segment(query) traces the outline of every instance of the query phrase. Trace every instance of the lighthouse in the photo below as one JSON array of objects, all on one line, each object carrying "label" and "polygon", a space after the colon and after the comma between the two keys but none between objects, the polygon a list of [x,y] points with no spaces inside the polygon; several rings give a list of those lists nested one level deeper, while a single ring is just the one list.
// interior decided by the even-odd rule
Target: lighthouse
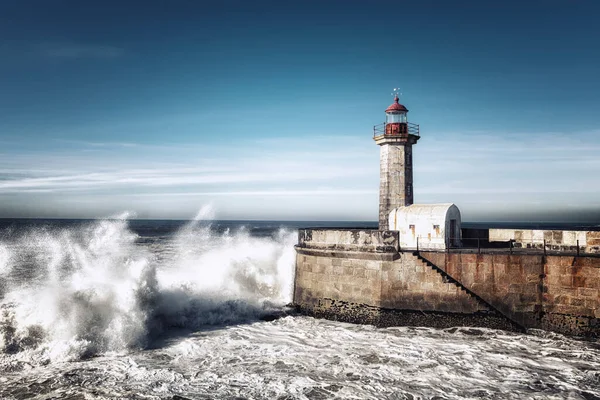
[{"label": "lighthouse", "polygon": [[408,122],[407,116],[408,110],[405,106],[399,103],[399,99],[396,95],[392,104],[385,110],[386,118],[384,123],[374,126],[374,140],[380,147],[380,175],[379,230],[388,230],[389,222],[389,213],[395,208],[413,205],[413,182],[412,147],[419,139],[419,125]]}]

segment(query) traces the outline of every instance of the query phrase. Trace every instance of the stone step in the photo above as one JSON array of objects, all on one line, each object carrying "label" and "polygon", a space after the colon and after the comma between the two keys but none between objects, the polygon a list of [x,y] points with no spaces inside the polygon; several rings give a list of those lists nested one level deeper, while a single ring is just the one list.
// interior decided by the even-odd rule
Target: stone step
[{"label": "stone step", "polygon": [[421,256],[417,251],[411,253],[424,265],[429,267],[442,276],[443,281],[447,283],[452,283],[476,301],[491,312],[501,316],[505,318],[520,330],[525,331],[526,328],[506,315],[472,291],[463,285],[456,279],[451,276],[442,269]]},{"label": "stone step", "polygon": [[427,260],[423,258],[416,252],[412,253],[422,264],[427,266],[437,273],[441,275],[443,282],[453,284],[472,298],[480,304],[490,311],[495,312],[496,310],[478,296],[476,295],[461,284],[457,280],[453,278],[444,271]]}]

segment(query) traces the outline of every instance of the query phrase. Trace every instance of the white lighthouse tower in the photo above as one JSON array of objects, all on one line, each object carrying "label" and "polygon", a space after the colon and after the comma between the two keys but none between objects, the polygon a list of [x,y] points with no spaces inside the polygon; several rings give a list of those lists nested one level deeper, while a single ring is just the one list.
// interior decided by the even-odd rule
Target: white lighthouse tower
[{"label": "white lighthouse tower", "polygon": [[412,156],[412,147],[419,139],[419,125],[408,122],[407,117],[408,109],[400,103],[397,94],[393,103],[385,110],[386,118],[385,123],[374,126],[374,140],[380,147],[380,190],[379,213],[379,230],[388,230],[388,215],[392,209],[413,204],[413,179]]}]

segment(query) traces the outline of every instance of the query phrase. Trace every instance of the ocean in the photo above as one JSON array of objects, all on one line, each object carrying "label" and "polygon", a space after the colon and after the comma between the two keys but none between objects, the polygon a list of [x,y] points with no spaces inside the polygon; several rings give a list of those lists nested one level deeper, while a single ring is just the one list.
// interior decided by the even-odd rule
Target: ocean
[{"label": "ocean", "polygon": [[600,399],[600,343],[537,330],[522,334],[489,329],[465,328],[436,329],[420,327],[377,328],[299,316],[286,306],[292,297],[296,228],[326,226],[376,228],[376,223],[232,221],[212,221],[206,209],[192,221],[156,221],[130,220],[126,215],[104,220],[0,220],[0,399],[438,399]]}]

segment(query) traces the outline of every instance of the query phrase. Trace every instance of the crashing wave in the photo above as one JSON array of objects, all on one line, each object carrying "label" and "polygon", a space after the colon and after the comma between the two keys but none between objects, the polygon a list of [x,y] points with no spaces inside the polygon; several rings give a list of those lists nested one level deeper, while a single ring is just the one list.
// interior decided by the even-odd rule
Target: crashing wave
[{"label": "crashing wave", "polygon": [[128,228],[127,215],[93,222],[85,226],[59,229],[33,229],[5,243],[0,242],[0,325],[0,353],[17,358],[24,357],[39,363],[83,358],[106,352],[120,352],[132,348],[142,348],[172,327],[194,330],[207,325],[231,324],[260,318],[281,309],[291,298],[294,235],[281,229],[274,238],[255,238],[243,229],[235,232],[215,233],[206,217],[211,211],[203,208],[197,217],[158,248],[167,253],[160,256],[139,242],[139,237]]}]

